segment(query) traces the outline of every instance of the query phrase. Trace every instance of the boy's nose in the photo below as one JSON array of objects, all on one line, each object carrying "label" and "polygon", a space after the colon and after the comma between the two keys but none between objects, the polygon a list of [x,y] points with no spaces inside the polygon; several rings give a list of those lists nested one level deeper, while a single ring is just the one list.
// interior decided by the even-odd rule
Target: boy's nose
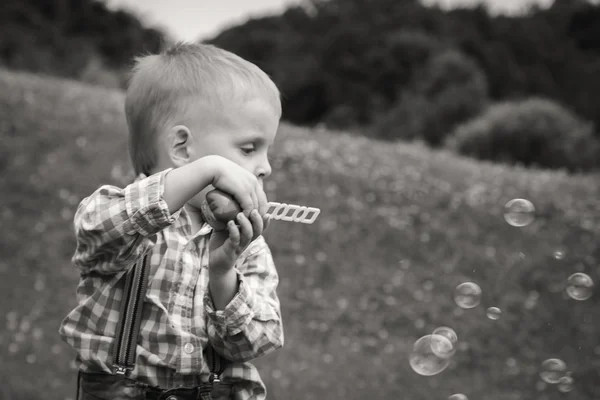
[{"label": "boy's nose", "polygon": [[270,164],[266,159],[263,163],[261,163],[257,169],[257,177],[260,178],[266,178],[270,176],[272,171]]}]

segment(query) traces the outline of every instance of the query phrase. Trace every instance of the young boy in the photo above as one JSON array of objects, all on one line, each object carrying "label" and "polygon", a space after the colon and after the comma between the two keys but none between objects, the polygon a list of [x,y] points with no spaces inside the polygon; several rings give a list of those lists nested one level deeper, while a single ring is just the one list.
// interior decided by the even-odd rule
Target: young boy
[{"label": "young boy", "polygon": [[[283,346],[283,334],[279,302],[276,292],[278,277],[270,251],[261,234],[266,226],[267,203],[261,182],[271,174],[267,153],[275,138],[281,114],[280,92],[266,74],[253,64],[233,54],[209,45],[181,43],[162,53],[137,59],[127,93],[125,108],[130,134],[130,153],[138,178],[125,188],[102,186],[79,204],[74,223],[78,247],[72,259],[81,276],[77,290],[78,306],[61,322],[60,335],[77,353],[76,362],[79,368],[78,399],[158,399],[179,400],[200,398],[198,387],[208,382],[211,369],[204,351],[210,345],[228,364],[212,394],[212,398],[265,399],[266,389],[256,369],[248,361]],[[112,357],[126,272],[144,256],[148,256],[150,271],[136,351],[135,368],[126,374],[115,373]],[[205,193],[213,187],[227,192],[237,200],[243,211],[221,231],[214,230],[205,221],[200,209]]]}]

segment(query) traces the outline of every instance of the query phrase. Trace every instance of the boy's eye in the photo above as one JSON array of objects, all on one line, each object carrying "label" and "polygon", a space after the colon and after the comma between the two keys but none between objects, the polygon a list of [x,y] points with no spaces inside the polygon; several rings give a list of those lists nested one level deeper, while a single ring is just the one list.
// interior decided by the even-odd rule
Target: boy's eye
[{"label": "boy's eye", "polygon": [[244,146],[240,149],[246,154],[249,154],[256,150],[254,145],[249,145],[248,146]]}]

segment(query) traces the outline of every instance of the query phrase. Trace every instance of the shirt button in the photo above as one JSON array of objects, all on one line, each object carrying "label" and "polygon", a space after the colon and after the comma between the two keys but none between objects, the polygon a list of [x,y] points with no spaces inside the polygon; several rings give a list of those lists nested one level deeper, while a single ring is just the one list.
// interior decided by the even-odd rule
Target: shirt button
[{"label": "shirt button", "polygon": [[189,354],[191,354],[194,350],[195,348],[193,344],[189,342],[184,345],[184,351]]}]

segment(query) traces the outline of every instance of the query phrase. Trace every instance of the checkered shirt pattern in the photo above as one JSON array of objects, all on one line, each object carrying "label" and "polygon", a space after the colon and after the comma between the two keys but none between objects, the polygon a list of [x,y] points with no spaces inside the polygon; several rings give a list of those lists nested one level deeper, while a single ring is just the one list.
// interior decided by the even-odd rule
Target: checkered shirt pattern
[{"label": "checkered shirt pattern", "polygon": [[284,341],[279,301],[277,294],[278,276],[269,247],[262,236],[252,242],[235,264],[240,289],[224,310],[216,310],[208,291],[208,243],[212,229],[207,223],[196,233],[192,232],[189,216],[183,208],[171,214],[163,198],[165,171],[147,177],[142,175],[124,189],[107,185],[101,187],[79,204],[74,220],[77,248],[72,260],[81,274],[77,290],[77,305],[63,320],[59,330],[62,339],[76,351],[76,364],[81,371],[111,373],[112,352],[123,294],[125,272],[147,253],[150,260],[150,273],[142,317],[135,369],[128,376],[139,381],[165,389],[181,386],[195,386],[207,380],[210,369],[203,355],[203,350],[209,342],[220,355],[232,362],[222,374],[222,381],[234,384],[236,399],[265,399],[266,389],[256,368],[248,361],[281,347]]}]

